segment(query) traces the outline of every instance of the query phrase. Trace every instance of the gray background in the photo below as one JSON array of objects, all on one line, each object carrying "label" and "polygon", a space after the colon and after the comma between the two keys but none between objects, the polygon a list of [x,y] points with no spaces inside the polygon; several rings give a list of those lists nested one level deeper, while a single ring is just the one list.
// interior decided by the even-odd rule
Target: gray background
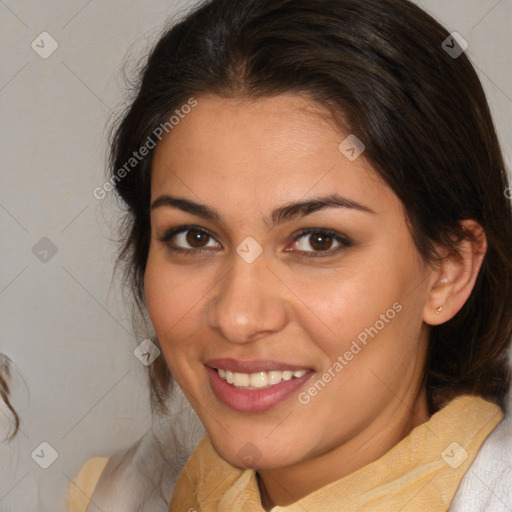
[{"label": "gray background", "polygon": [[[93,190],[104,183],[106,136],[112,117],[122,109],[126,95],[123,65],[131,76],[140,59],[159,35],[166,20],[193,2],[112,0],[72,0],[0,0],[0,157],[1,161],[0,182],[0,349],[14,361],[13,391],[15,404],[22,416],[21,433],[13,443],[0,445],[0,511],[63,511],[66,486],[88,456],[106,455],[135,441],[148,428],[150,419],[144,366],[134,356],[133,349],[143,340],[133,337],[129,310],[112,275],[116,246],[111,239],[118,211],[110,196],[102,201],[93,198]],[[468,53],[477,68],[489,99],[509,167],[512,154],[512,73],[510,27],[512,20],[512,0],[425,0],[417,3],[469,42]],[[30,455],[45,440],[58,452],[58,459],[47,469],[40,468]],[[30,45],[38,40],[40,53],[51,48],[47,38],[43,46],[38,37],[45,30],[58,42],[58,49],[44,60]],[[32,249],[39,242],[35,252],[49,250],[46,261],[39,261]],[[41,237],[47,237],[58,250],[53,254]],[[0,413],[0,434],[5,426],[5,416]]]}]

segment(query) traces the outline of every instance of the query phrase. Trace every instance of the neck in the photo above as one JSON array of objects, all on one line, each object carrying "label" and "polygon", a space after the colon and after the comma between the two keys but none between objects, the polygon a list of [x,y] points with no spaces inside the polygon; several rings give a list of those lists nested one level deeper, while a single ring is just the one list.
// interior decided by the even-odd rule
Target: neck
[{"label": "neck", "polygon": [[430,417],[429,413],[425,388],[422,387],[412,407],[402,403],[399,408],[384,410],[377,420],[371,423],[366,429],[339,446],[315,457],[287,467],[268,470],[259,470],[257,474],[262,506],[267,511],[276,506],[287,506],[297,501],[330,483],[339,480],[378,459],[386,453],[408,435],[413,429],[427,421]]}]

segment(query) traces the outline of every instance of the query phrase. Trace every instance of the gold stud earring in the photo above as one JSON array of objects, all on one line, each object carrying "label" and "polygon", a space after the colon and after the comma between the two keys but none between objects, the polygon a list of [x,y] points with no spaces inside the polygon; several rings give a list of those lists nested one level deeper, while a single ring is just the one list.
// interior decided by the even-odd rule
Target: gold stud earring
[{"label": "gold stud earring", "polygon": [[436,309],[437,314],[438,313],[441,313],[443,309],[443,305],[442,305],[440,306]]}]

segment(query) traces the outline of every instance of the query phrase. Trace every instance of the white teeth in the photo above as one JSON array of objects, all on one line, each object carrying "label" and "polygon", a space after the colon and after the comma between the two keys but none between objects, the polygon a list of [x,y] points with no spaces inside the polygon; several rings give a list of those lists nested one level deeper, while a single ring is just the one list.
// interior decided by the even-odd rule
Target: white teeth
[{"label": "white teeth", "polygon": [[233,373],[234,382],[232,383],[237,387],[245,387],[249,386],[250,375],[249,374],[239,373]]},{"label": "white teeth", "polygon": [[259,389],[268,387],[273,385],[278,384],[282,381],[288,381],[294,378],[299,378],[306,374],[308,370],[300,370],[292,371],[288,370],[282,371],[265,371],[249,374],[228,371],[220,368],[217,370],[220,377],[235,387],[245,389]]},{"label": "white teeth", "polygon": [[250,374],[249,379],[249,385],[252,387],[256,388],[260,388],[264,387],[268,385],[268,380],[266,374],[266,372],[260,372],[258,373]]},{"label": "white teeth", "polygon": [[268,371],[267,374],[268,384],[270,385],[277,384],[282,381],[281,380],[282,376],[282,372],[278,371]]}]

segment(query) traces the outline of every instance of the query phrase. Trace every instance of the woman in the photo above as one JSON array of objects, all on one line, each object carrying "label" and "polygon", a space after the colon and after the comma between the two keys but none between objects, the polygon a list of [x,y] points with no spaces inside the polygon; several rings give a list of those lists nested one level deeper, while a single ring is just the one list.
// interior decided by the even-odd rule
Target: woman
[{"label": "woman", "polygon": [[[126,242],[121,253],[141,309],[149,314],[162,355],[149,367],[153,403],[163,405],[173,376],[207,430],[179,477],[170,504],[170,511],[355,510],[509,510],[512,477],[510,421],[503,421],[511,376],[507,356],[512,326],[512,218],[505,167],[481,83],[464,52],[466,43],[407,0],[215,0],[205,3],[164,34],[150,55],[135,99],[117,129],[113,142],[111,183],[128,207]],[[80,473],[91,478],[93,489],[102,467]]]}]

